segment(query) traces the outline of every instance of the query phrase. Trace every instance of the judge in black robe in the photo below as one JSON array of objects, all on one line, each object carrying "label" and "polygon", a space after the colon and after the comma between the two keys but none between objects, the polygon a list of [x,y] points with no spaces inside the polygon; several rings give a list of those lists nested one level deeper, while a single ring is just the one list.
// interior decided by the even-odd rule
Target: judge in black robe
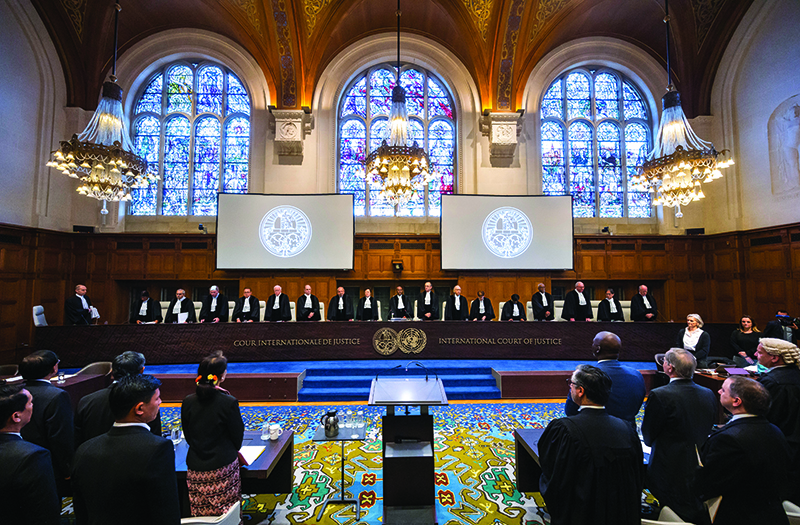
[{"label": "judge in black robe", "polygon": [[209,295],[203,299],[199,319],[201,323],[206,322],[210,323],[227,322],[229,318],[229,307],[227,298],[224,295],[220,294],[217,286],[211,286]]},{"label": "judge in black robe", "polygon": [[[158,323],[163,322],[160,302],[150,299],[149,294],[145,289],[141,295],[141,299],[137,301],[131,313],[130,323],[133,324]],[[146,302],[144,315],[142,315],[142,305]]]},{"label": "judge in black robe", "polygon": [[352,301],[349,295],[346,294],[343,287],[337,287],[337,295],[330,299],[327,314],[326,316],[329,321],[353,321],[355,317]]},{"label": "judge in black robe", "polygon": [[[65,313],[65,325],[69,326],[78,325],[91,325],[91,312],[92,302],[86,294],[86,286],[82,285],[77,285],[75,289],[75,295],[66,299],[64,311]],[[86,302],[85,306],[82,298]]]},{"label": "judge in black robe", "polygon": [[426,282],[424,286],[424,291],[419,294],[417,302],[417,315],[420,320],[425,321],[440,320],[440,310],[438,294],[436,294],[430,282]]},{"label": "judge in black robe", "polygon": [[[260,304],[259,299],[252,295],[250,287],[243,290],[243,296],[238,299],[235,303],[232,315],[232,320],[236,322],[260,322]],[[246,304],[248,307],[248,311],[244,311]]]},{"label": "judge in black robe", "polygon": [[[292,319],[290,306],[288,297],[284,294],[282,294],[282,289],[278,284],[274,288],[274,294],[270,296],[265,307],[264,320],[266,322],[276,322],[289,321]],[[279,307],[275,307],[276,303]]]},{"label": "judge in black robe", "polygon": [[[649,294],[647,286],[641,285],[639,288],[639,293],[634,296],[631,301],[631,320],[636,321],[656,321],[658,311],[655,299]],[[647,304],[644,303],[646,298]]]},{"label": "judge in black robe", "polygon": [[[483,291],[479,291],[477,299],[473,300],[470,307],[469,320],[490,321],[496,317],[490,299],[486,298]],[[485,312],[481,312],[481,306],[482,304]]]},{"label": "judge in black robe", "polygon": [[176,292],[176,298],[171,301],[168,307],[164,323],[178,323],[178,314],[174,313],[176,304],[180,301],[180,305],[179,307],[180,313],[188,313],[187,322],[196,322],[196,314],[194,305],[192,301],[185,297],[185,291],[179,288]]},{"label": "judge in black robe", "polygon": [[449,297],[448,298],[445,310],[445,320],[467,320],[469,316],[469,306],[466,299],[461,294],[461,287],[457,285],[454,288],[454,294]]},{"label": "judge in black robe", "polygon": [[399,319],[403,318],[408,319],[412,318],[411,312],[413,311],[413,307],[409,298],[404,295],[404,289],[399,285],[396,290],[397,294],[390,299],[390,319]]},{"label": "judge in black robe", "polygon": [[311,293],[312,290],[310,285],[306,285],[304,289],[305,294],[298,298],[296,303],[297,321],[321,321],[320,306],[318,298]]},{"label": "judge in black robe", "polygon": [[533,316],[534,320],[541,321],[545,320],[550,321],[554,320],[554,306],[552,296],[545,291],[545,285],[541,282],[538,286],[538,292],[533,294],[531,301]]},{"label": "judge in black robe", "polygon": [[[615,298],[613,289],[608,289],[606,292],[606,298],[598,304],[597,319],[599,321],[603,321],[607,322],[612,321],[625,321],[622,307],[619,301]],[[612,312],[611,306],[613,302],[615,312]]]},{"label": "judge in black robe", "polygon": [[[502,309],[501,317],[501,321],[522,321],[527,320],[526,317],[525,307],[519,300],[519,294],[513,294],[510,301],[505,302]],[[515,316],[514,309],[515,304],[517,307],[517,311]]]},{"label": "judge in black robe", "polygon": [[[561,318],[570,321],[591,321],[593,314],[590,299],[584,291],[584,284],[581,282],[577,282],[574,289],[566,294],[563,308]],[[582,296],[584,304],[580,304]]]},{"label": "judge in black robe", "polygon": [[[361,321],[377,321],[379,312],[377,302],[375,298],[371,296],[371,290],[366,288],[364,297],[360,298],[357,308],[356,315],[356,320]],[[369,299],[369,304],[367,304],[367,299]]]},{"label": "judge in black robe", "polygon": [[611,387],[611,380],[603,371],[589,365],[580,365],[571,378],[570,395],[581,408],[577,415],[554,420],[547,426],[538,443],[542,474],[539,485],[553,525],[640,525],[641,499],[643,484],[643,454],[641,444],[635,430],[622,420],[609,415],[603,407]]}]

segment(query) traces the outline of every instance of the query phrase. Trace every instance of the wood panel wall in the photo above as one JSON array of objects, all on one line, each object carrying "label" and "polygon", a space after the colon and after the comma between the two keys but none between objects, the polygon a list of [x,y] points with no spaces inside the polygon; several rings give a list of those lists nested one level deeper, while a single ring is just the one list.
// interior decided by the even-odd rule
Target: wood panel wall
[{"label": "wood panel wall", "polygon": [[[162,288],[191,288],[225,282],[241,289],[249,286],[257,297],[266,300],[276,283],[292,298],[300,296],[307,282],[323,302],[333,295],[338,285],[366,287],[371,285],[420,284],[431,279],[439,288],[460,284],[466,297],[473,298],[482,289],[495,303],[517,293],[524,298],[531,296],[539,282],[571,289],[577,279],[594,289],[594,298],[603,299],[605,287],[613,286],[629,299],[643,282],[648,285],[658,302],[662,320],[680,322],[687,313],[699,313],[707,322],[735,322],[742,313],[750,314],[762,328],[778,308],[787,308],[791,314],[800,316],[800,223],[779,227],[707,236],[576,236],[574,246],[574,269],[566,271],[445,272],[441,270],[441,242],[436,235],[358,235],[355,240],[354,267],[353,271],[218,271],[215,267],[216,236],[200,234],[75,234],[0,225],[0,363],[13,361],[14,349],[29,344],[33,337],[32,306],[43,305],[49,324],[63,324],[63,302],[78,283],[87,285],[91,299],[102,315],[100,322],[125,323],[129,312],[130,291],[133,286],[146,287],[155,298]],[[402,260],[404,269],[400,274],[392,271],[392,260]]]}]

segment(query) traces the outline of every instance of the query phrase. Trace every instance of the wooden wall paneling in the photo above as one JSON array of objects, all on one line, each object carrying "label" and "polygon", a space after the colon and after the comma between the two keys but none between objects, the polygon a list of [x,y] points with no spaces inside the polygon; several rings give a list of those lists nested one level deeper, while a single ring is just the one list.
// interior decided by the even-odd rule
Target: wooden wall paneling
[{"label": "wooden wall paneling", "polygon": [[208,260],[205,251],[185,250],[181,250],[179,258],[180,278],[203,279],[207,278],[210,271],[208,264]]},{"label": "wooden wall paneling", "polygon": [[177,254],[176,250],[148,250],[146,256],[145,277],[149,279],[159,279],[163,278],[172,279],[177,278]]}]

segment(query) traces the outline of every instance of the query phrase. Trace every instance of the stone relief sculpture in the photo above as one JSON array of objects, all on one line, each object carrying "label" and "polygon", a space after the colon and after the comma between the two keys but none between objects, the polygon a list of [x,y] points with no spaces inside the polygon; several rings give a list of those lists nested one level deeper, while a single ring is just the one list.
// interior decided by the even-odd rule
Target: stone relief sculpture
[{"label": "stone relief sculpture", "polygon": [[768,122],[768,131],[770,166],[772,189],[772,194],[779,194],[800,187],[800,94],[791,97],[780,104],[772,114]]}]

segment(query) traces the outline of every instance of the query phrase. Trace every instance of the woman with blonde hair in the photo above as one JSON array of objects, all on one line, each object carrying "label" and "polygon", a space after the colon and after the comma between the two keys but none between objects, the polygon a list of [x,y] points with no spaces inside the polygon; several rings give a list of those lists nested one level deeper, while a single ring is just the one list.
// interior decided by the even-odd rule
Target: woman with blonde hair
[{"label": "woman with blonde hair", "polygon": [[697,368],[708,368],[707,358],[710,348],[710,335],[701,328],[705,324],[699,314],[691,314],[687,315],[687,327],[680,330],[676,342],[675,346],[686,350],[692,353],[695,357],[697,361]]}]

